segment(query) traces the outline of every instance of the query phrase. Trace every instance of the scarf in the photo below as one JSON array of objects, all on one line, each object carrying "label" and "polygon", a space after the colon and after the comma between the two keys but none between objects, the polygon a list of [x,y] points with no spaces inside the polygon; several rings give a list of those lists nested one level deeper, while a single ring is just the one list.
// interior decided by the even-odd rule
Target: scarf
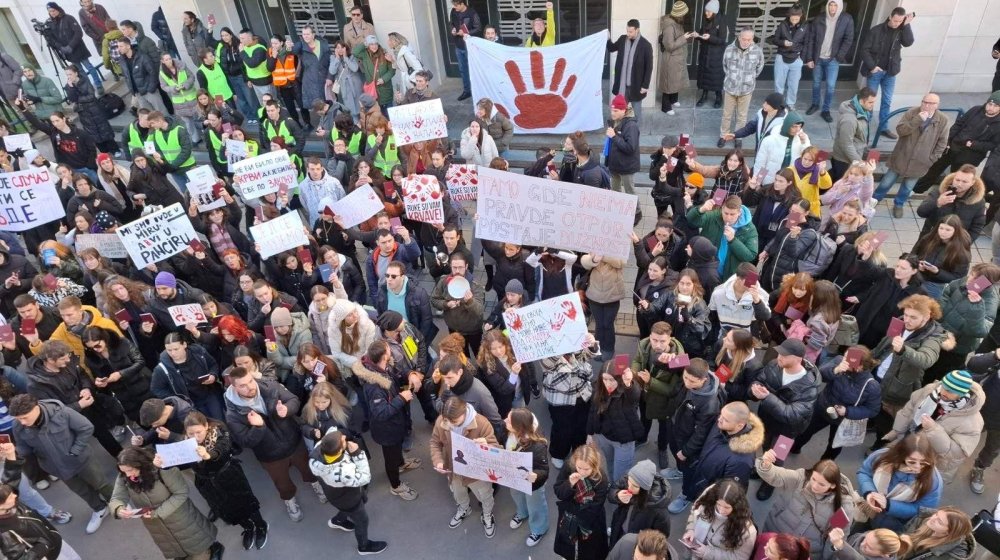
[{"label": "scarf", "polygon": [[863,108],[860,104],[857,95],[851,99],[851,104],[857,115],[864,117],[866,119],[867,127],[865,138],[866,138],[866,144],[871,134],[871,126],[872,112]]},{"label": "scarf", "polygon": [[805,315],[808,314],[809,309],[807,301],[800,300],[792,302],[790,300],[790,291],[787,292],[783,291],[780,294],[777,302],[773,309],[774,312],[784,315],[789,306],[793,307]]},{"label": "scarf", "polygon": [[626,39],[623,60],[622,70],[624,74],[623,79],[623,88],[627,88],[631,85],[632,79],[632,69],[634,61],[634,56],[637,49],[638,40],[638,36],[633,40]]},{"label": "scarf", "polygon": [[940,390],[940,385],[934,389],[932,397],[938,404],[938,408],[932,418],[936,420],[948,414],[965,408],[969,401],[968,395],[960,397],[957,401],[945,401],[941,399]]},{"label": "scarf", "polygon": [[792,150],[792,146],[796,136],[789,136],[786,144],[784,154],[781,165],[781,169],[788,167],[791,163]]},{"label": "scarf", "polygon": [[881,494],[892,500],[907,502],[912,502],[917,499],[916,492],[913,483],[916,480],[909,482],[900,482],[891,489],[888,488],[891,481],[893,470],[891,466],[883,464],[877,468],[873,474],[873,480],[876,490]]},{"label": "scarf", "polygon": [[221,254],[230,249],[239,250],[236,246],[228,232],[227,228],[213,223],[209,225],[208,237],[210,244],[217,254]]},{"label": "scarf", "polygon": [[814,162],[811,167],[805,167],[802,163],[801,157],[794,161],[795,170],[798,175],[803,178],[808,174],[809,176],[809,183],[814,186],[818,184],[820,174],[818,165]]}]

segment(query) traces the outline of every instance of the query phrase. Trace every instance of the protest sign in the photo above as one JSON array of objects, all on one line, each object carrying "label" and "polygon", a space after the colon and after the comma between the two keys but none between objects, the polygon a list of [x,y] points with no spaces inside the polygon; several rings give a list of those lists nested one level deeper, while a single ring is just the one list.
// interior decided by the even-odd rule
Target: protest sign
[{"label": "protest sign", "polygon": [[242,141],[227,139],[225,143],[225,147],[227,162],[227,167],[229,172],[233,172],[235,164],[245,159],[248,155],[247,143]]},{"label": "protest sign", "polygon": [[184,209],[179,202],[165,208],[147,215],[120,227],[116,231],[136,267],[141,269],[150,264],[154,264],[181,252],[187,248],[191,240],[198,237]]},{"label": "protest sign", "polygon": [[198,206],[199,212],[203,213],[213,209],[220,208],[226,206],[225,200],[220,197],[215,196],[215,186],[217,179],[210,165],[202,165],[192,169],[186,173],[189,180],[187,187],[191,197],[195,199]]},{"label": "protest sign", "polygon": [[77,234],[75,237],[75,247],[77,253],[86,248],[95,248],[101,256],[113,259],[124,258],[128,258],[128,253],[120,238],[114,233],[102,233],[100,234]]},{"label": "protest sign", "polygon": [[174,466],[198,462],[201,459],[197,452],[197,441],[193,438],[188,438],[175,443],[161,444],[155,444],[156,453],[162,458],[162,464],[161,468],[169,468]]},{"label": "protest sign", "polygon": [[532,483],[527,480],[532,470],[532,454],[528,452],[516,452],[477,443],[452,430],[451,435],[452,471],[457,475],[498,484],[527,494],[531,493]]},{"label": "protest sign", "polygon": [[245,159],[234,164],[234,181],[239,187],[245,199],[257,198],[266,194],[277,192],[281,183],[291,187],[297,185],[297,169],[290,159],[286,150],[279,150]]},{"label": "protest sign", "polygon": [[581,185],[566,183],[479,167],[478,171],[479,183],[477,206],[476,238],[532,246],[556,248],[585,252],[627,260],[632,251],[630,239],[638,196]]},{"label": "protest sign", "polygon": [[469,201],[477,199],[478,187],[478,175],[477,166],[473,165],[457,164],[452,164],[449,168],[446,174],[447,187],[449,191],[451,198],[456,201]]},{"label": "protest sign", "polygon": [[3,137],[4,146],[8,152],[13,152],[17,150],[29,150],[34,148],[30,134],[26,133],[21,134],[13,134]]},{"label": "protest sign", "polygon": [[389,107],[388,114],[396,144],[400,146],[422,141],[445,137],[448,135],[446,120],[441,99],[433,99],[425,101]]},{"label": "protest sign", "polygon": [[181,327],[185,326],[190,323],[200,323],[207,322],[203,309],[200,304],[189,304],[170,306],[167,309],[176,326]]},{"label": "protest sign", "polygon": [[402,186],[406,216],[412,220],[435,224],[444,224],[444,214],[441,187],[436,177],[429,175],[412,175],[402,180]]},{"label": "protest sign", "polygon": [[524,363],[581,350],[588,332],[587,325],[579,294],[573,292],[567,295],[548,299],[525,307],[507,310],[504,314],[504,319],[508,329],[509,338],[516,357],[519,362]]},{"label": "protest sign", "polygon": [[260,245],[259,254],[265,259],[286,250],[310,244],[304,232],[302,220],[297,212],[290,212],[279,217],[249,228],[250,233],[255,243]]},{"label": "protest sign", "polygon": [[321,208],[330,208],[333,213],[341,218],[343,222],[342,227],[347,228],[353,227],[363,222],[379,212],[384,210],[385,206],[370,185],[366,184],[352,192],[338,201],[332,201],[328,198],[320,202]]},{"label": "protest sign", "polygon": [[46,168],[32,168],[28,170],[0,173],[0,230],[21,232],[65,217],[65,210],[54,183],[54,177]]}]

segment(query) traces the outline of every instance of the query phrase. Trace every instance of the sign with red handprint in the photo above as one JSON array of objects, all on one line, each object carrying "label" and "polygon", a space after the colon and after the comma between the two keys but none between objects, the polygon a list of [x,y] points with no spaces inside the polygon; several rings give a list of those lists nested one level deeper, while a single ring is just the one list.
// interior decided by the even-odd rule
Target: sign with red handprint
[{"label": "sign with red handprint", "polygon": [[606,52],[607,30],[578,40],[540,49],[510,47],[476,38],[466,38],[469,54],[470,81],[474,100],[488,97],[494,101],[498,109],[510,117],[517,133],[565,133],[580,130],[594,130],[602,127],[601,65],[593,62],[603,60]]},{"label": "sign with red handprint", "polygon": [[587,334],[587,325],[579,294],[575,292],[567,295],[549,299],[520,308],[504,311],[504,319],[508,328],[507,333],[517,360],[522,363],[579,351]]},{"label": "sign with red handprint", "polygon": [[403,179],[402,184],[405,212],[409,219],[434,224],[444,224],[444,219],[442,190],[437,178],[431,175],[412,175]]},{"label": "sign with red handprint", "polygon": [[447,121],[440,98],[432,100],[391,107],[387,111],[398,146],[439,138],[448,137]]},{"label": "sign with red handprint", "polygon": [[485,445],[463,436],[461,433],[451,432],[451,470],[457,475],[497,484],[523,492],[530,493],[532,485],[528,477],[532,471],[532,453],[509,451],[500,447]]},{"label": "sign with red handprint", "polygon": [[353,227],[363,222],[384,209],[384,204],[374,191],[371,186],[366,184],[356,189],[340,200],[336,201],[326,198],[320,201],[320,207],[328,209],[342,221],[342,227],[347,228]]},{"label": "sign with red handprint", "polygon": [[451,198],[456,201],[472,201],[477,199],[478,193],[478,185],[479,181],[478,177],[477,166],[473,165],[459,164],[451,164],[446,174],[447,185]]}]

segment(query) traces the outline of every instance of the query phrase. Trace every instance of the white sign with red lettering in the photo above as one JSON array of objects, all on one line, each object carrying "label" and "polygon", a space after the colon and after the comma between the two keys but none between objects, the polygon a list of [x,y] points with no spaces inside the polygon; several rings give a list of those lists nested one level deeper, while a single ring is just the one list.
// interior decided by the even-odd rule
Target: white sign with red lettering
[{"label": "white sign with red lettering", "polygon": [[449,167],[446,176],[447,186],[452,199],[456,201],[472,201],[477,199],[478,193],[478,171],[476,165],[458,164],[454,164]]},{"label": "white sign with red lettering", "polygon": [[402,180],[402,186],[406,216],[412,220],[435,224],[444,224],[444,218],[443,201],[441,187],[436,177],[429,175],[412,175]]}]

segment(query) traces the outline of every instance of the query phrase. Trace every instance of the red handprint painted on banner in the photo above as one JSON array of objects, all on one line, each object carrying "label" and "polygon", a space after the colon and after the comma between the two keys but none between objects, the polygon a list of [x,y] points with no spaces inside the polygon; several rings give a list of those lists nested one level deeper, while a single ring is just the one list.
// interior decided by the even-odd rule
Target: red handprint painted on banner
[{"label": "red handprint painted on banner", "polygon": [[488,469],[486,472],[487,476],[490,481],[494,483],[500,480],[502,477],[496,474],[496,472],[492,469]]},{"label": "red handprint painted on banner", "polygon": [[564,310],[564,315],[570,319],[570,320],[574,320],[577,314],[576,309],[571,301],[563,301],[561,306]]},{"label": "red handprint painted on banner", "polygon": [[558,58],[548,88],[549,92],[544,92],[545,85],[544,56],[541,50],[533,50],[530,54],[530,67],[533,91],[529,94],[520,69],[514,61],[507,61],[504,66],[517,94],[514,101],[519,114],[511,115],[510,111],[501,105],[496,108],[512,118],[519,127],[526,129],[552,128],[558,125],[566,115],[568,111],[566,100],[572,92],[577,82],[577,75],[569,75],[561,92],[557,91],[562,84],[567,64],[565,58]]}]

